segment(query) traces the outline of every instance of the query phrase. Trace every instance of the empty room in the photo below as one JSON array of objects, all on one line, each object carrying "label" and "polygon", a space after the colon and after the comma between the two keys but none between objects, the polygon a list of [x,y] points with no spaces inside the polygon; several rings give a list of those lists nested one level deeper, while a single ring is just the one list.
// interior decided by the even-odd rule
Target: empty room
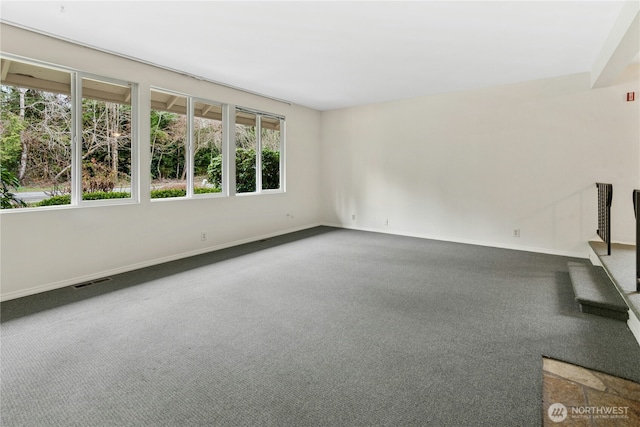
[{"label": "empty room", "polygon": [[640,220],[640,2],[627,1],[4,1],[0,2],[1,137],[0,282],[0,426],[633,426],[640,425]]}]

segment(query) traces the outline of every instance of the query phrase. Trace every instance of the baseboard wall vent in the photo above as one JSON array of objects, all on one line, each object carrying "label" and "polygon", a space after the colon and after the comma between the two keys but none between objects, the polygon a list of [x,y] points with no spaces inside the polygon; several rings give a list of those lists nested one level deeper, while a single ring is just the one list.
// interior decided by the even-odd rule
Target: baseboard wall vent
[{"label": "baseboard wall vent", "polygon": [[110,277],[104,277],[106,278],[102,278],[82,283],[73,286],[73,288],[78,289],[97,284],[110,281],[113,279]]}]

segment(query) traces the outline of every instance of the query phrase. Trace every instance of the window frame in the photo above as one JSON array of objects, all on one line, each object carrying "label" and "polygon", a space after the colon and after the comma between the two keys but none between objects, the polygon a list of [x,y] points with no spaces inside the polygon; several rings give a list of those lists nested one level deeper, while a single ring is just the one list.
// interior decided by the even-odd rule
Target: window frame
[{"label": "window frame", "polygon": [[[234,108],[234,113],[240,112],[255,115],[256,119],[256,164],[255,168],[256,172],[256,186],[255,191],[238,193],[234,187],[234,192],[236,196],[245,196],[265,194],[286,193],[285,185],[286,181],[285,176],[285,140],[286,118],[285,116],[235,105]],[[279,120],[280,124],[279,135],[279,188],[275,189],[262,189],[262,117]],[[235,140],[235,113],[234,115],[234,131],[232,144],[234,149],[234,160],[235,158],[235,150],[237,147]]]},{"label": "window frame", "polygon": [[[74,98],[74,93],[75,71],[69,68],[45,62],[6,53],[0,51],[0,59],[4,60],[7,68],[2,70],[3,77],[0,82],[0,85],[37,90],[38,91],[68,95],[72,107],[68,110],[71,117],[69,132],[69,140],[70,160],[69,168],[71,176],[68,182],[71,192],[73,187],[74,172],[75,134],[74,109],[75,105]],[[44,88],[44,84],[36,82],[32,85],[15,83],[6,81],[12,62],[18,62],[25,65],[53,71],[68,74],[69,78],[69,83],[62,83],[54,81],[49,81],[55,86],[54,90]],[[70,193],[70,203],[50,206],[33,207],[25,206],[15,206],[11,209],[0,209],[0,213],[31,211],[45,209],[55,209],[66,208],[75,206],[73,198]],[[28,76],[39,80],[43,80],[32,76]]]},{"label": "window frame", "polygon": [[[190,171],[192,184],[188,185],[192,194],[190,198],[197,199],[228,197],[227,185],[228,181],[228,169],[225,161],[228,156],[228,149],[225,143],[225,138],[228,133],[227,126],[225,126],[225,119],[228,113],[225,104],[198,97],[192,97],[192,109],[191,107],[192,118],[190,121],[191,130],[190,141],[190,148],[189,153],[192,166]],[[196,103],[201,103],[219,107],[221,111],[221,130],[222,134],[221,147],[222,162],[221,167],[221,182],[220,184],[221,192],[217,193],[211,193],[195,194],[194,190],[195,182],[195,148],[194,133],[195,107]]]},{"label": "window frame", "polygon": [[[134,82],[111,78],[82,71],[72,68],[7,53],[0,51],[0,57],[6,61],[17,62],[31,66],[70,74],[69,96],[71,104],[71,161],[70,204],[35,207],[17,207],[13,209],[1,209],[0,213],[63,209],[80,207],[107,206],[133,204],[139,203],[140,198],[139,189],[139,101],[138,84]],[[82,119],[83,108],[82,101],[82,82],[84,78],[92,80],[130,88],[131,124],[131,146],[130,193],[131,197],[127,198],[92,200],[82,200]],[[51,89],[39,88],[35,90],[51,92]],[[17,86],[9,82],[6,86],[24,87],[28,86]],[[1,84],[5,84],[5,80],[2,80]]]},{"label": "window frame", "polygon": [[[154,198],[150,197],[150,202],[155,202],[175,200],[184,200],[190,198],[190,178],[193,183],[192,172],[193,157],[190,152],[192,143],[192,131],[193,125],[190,119],[193,104],[189,95],[180,92],[162,88],[155,86],[151,86],[149,90],[149,98],[150,104],[149,113],[147,117],[147,120],[150,124],[151,110],[153,110],[152,104],[153,100],[152,96],[152,92],[158,92],[177,97],[183,97],[186,102],[185,112],[186,120],[186,126],[185,161],[185,168],[187,172],[185,181],[186,189],[185,196],[162,198]],[[151,180],[151,167],[149,170],[149,177]],[[151,166],[152,159],[150,157],[149,167]],[[193,194],[193,189],[191,189],[191,197]]]},{"label": "window frame", "polygon": [[[139,103],[138,84],[84,72],[76,71],[72,81],[75,87],[75,92],[73,96],[74,108],[76,114],[71,118],[75,132],[73,139],[72,154],[76,163],[73,167],[75,174],[72,174],[72,190],[71,205],[74,206],[74,193],[77,201],[76,206],[99,206],[119,204],[135,204],[139,203],[139,130]],[[118,199],[84,200],[82,196],[82,142],[83,126],[81,118],[83,114],[83,108],[82,101],[83,97],[82,84],[83,79],[87,79],[120,86],[126,86],[130,87],[131,125],[131,152],[130,193],[131,197]]]},{"label": "window frame", "polygon": [[[71,104],[71,161],[70,204],[36,207],[20,207],[13,209],[2,209],[0,213],[85,207],[137,204],[141,202],[141,192],[142,172],[150,173],[150,169],[143,168],[140,162],[142,157],[140,149],[147,146],[140,143],[143,116],[148,121],[152,107],[145,113],[141,112],[140,86],[138,82],[110,77],[8,53],[0,52],[0,57],[4,60],[65,73],[70,75],[69,96]],[[286,192],[286,116],[212,100],[208,98],[196,96],[151,84],[149,88],[149,102],[153,91],[184,97],[187,102],[187,142],[185,164],[187,171],[185,196],[170,198],[148,198],[151,202],[171,200],[200,199],[282,193]],[[83,199],[82,184],[83,86],[83,79],[130,88],[129,104],[131,109],[131,134],[130,197],[126,198],[90,200]],[[222,140],[220,150],[222,157],[220,192],[196,194],[194,190],[195,158],[194,123],[196,102],[220,107]],[[256,187],[254,192],[237,193],[236,178],[236,112],[241,112],[256,115]],[[275,189],[262,189],[262,146],[262,118],[279,119],[279,187]],[[37,88],[42,91],[62,93],[62,88],[53,89]],[[32,88],[14,83],[8,82],[8,86]],[[55,86],[56,82],[52,80],[41,84],[51,84]],[[102,99],[106,102],[122,102],[118,100],[110,101]],[[98,99],[87,95],[88,99]]]},{"label": "window frame", "polygon": [[[227,134],[225,120],[228,115],[227,111],[226,104],[205,98],[189,95],[185,93],[159,87],[152,85],[150,88],[150,110],[152,109],[151,104],[151,92],[155,91],[175,96],[180,96],[186,98],[187,141],[185,167],[187,171],[186,178],[186,191],[185,196],[165,198],[149,198],[153,202],[158,202],[175,200],[196,199],[202,199],[228,197],[228,177],[225,159],[227,158],[228,149],[225,140]],[[222,141],[221,145],[222,161],[222,174],[221,191],[217,193],[210,193],[196,194],[194,190],[195,178],[195,150],[194,135],[195,103],[201,103],[210,105],[220,107],[221,111]]]}]

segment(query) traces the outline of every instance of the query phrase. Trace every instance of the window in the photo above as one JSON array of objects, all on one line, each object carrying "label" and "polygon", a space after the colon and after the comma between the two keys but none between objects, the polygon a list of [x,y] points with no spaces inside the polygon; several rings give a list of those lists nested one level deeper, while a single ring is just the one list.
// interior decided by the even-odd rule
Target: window
[{"label": "window", "polygon": [[10,189],[14,195],[13,200],[2,207],[18,207],[26,205],[34,206],[55,196],[66,196],[57,198],[60,204],[70,204],[72,164],[72,130],[71,73],[8,60],[3,58],[1,62],[2,75],[0,116],[1,122],[0,164],[5,172],[17,180],[19,187]]},{"label": "window", "polygon": [[[132,102],[136,100],[135,88],[132,84],[91,77],[75,72],[3,57],[1,61],[2,81],[0,162],[3,172],[2,207],[33,207],[76,204],[91,200],[122,198],[132,199],[131,193],[135,152]],[[5,177],[13,184],[9,195],[4,191]]]},{"label": "window", "polygon": [[151,179],[151,198],[165,198],[186,196],[188,165],[188,128],[187,97],[155,90],[151,90],[150,137],[151,163],[150,167]]},{"label": "window", "polygon": [[256,134],[257,124],[257,114],[238,111],[236,113],[235,137],[236,155],[236,193],[245,193],[256,192],[256,181],[257,161],[256,154],[258,146],[258,139]]},{"label": "window", "polygon": [[236,115],[235,137],[236,153],[236,193],[244,193],[263,192],[269,190],[282,190],[282,171],[283,160],[281,155],[283,146],[283,142],[281,129],[285,123],[283,118],[240,108],[237,108]]},{"label": "window", "polygon": [[222,192],[224,178],[222,165],[223,159],[222,106],[204,101],[194,101],[193,139],[194,155],[193,153],[194,177],[193,186],[194,194],[213,193]]},{"label": "window", "polygon": [[[104,199],[119,199],[132,202],[137,200],[138,157],[137,132],[137,86],[131,83],[2,55],[1,59],[0,106],[0,164],[2,171],[2,185],[0,189],[1,208],[95,204]],[[229,196],[235,172],[236,194],[254,194],[284,191],[284,117],[268,113],[217,103],[183,94],[155,88],[150,91],[150,158],[151,198],[202,197],[213,192]]]},{"label": "window", "polygon": [[[82,150],[81,154],[82,168],[82,199],[87,200],[95,200],[101,198],[104,193],[115,193],[107,198],[131,198],[132,146],[131,93],[131,87],[87,78],[82,78]],[[100,193],[99,198],[93,193]]]},{"label": "window", "polygon": [[262,186],[262,190],[276,190],[281,188],[281,150],[282,146],[281,131],[281,119],[263,116],[261,120],[261,135],[262,169],[262,178],[261,182]]},{"label": "window", "polygon": [[196,100],[192,97],[153,89],[151,93],[150,136],[151,158],[152,198],[191,197],[195,195],[222,192],[223,177],[222,172],[222,106],[208,101]]}]

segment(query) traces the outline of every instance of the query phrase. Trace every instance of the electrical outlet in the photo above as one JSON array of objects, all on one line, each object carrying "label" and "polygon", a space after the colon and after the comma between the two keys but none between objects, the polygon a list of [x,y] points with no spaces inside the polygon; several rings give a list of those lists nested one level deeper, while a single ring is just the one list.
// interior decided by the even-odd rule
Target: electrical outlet
[{"label": "electrical outlet", "polygon": [[352,220],[355,220],[356,219],[356,215],[354,214],[352,214],[351,218],[352,216]]},{"label": "electrical outlet", "polygon": [[389,221],[387,218],[385,221],[385,226],[388,226],[389,225]]},{"label": "electrical outlet", "polygon": [[201,232],[201,241],[205,241],[207,240],[207,236],[206,232]]},{"label": "electrical outlet", "polygon": [[514,229],[513,232],[513,237],[515,237],[519,238],[520,236],[520,229]]}]

